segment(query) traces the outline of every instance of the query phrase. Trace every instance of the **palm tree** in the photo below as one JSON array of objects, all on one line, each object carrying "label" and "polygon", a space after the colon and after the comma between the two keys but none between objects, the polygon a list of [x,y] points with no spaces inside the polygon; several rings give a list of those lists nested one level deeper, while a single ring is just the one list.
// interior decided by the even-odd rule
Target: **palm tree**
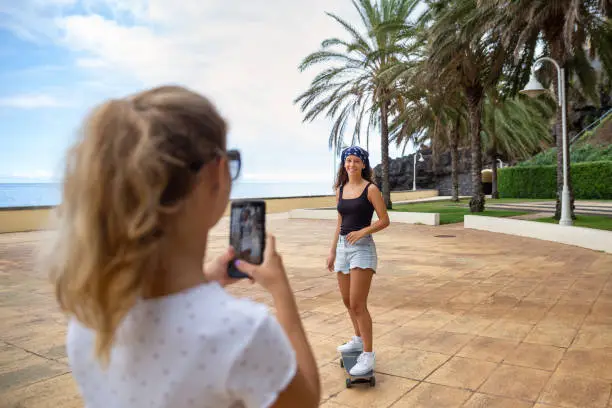
[{"label": "palm tree", "polygon": [[451,169],[452,191],[452,197],[450,201],[459,202],[459,182],[458,175],[459,153],[459,146],[464,138],[460,136],[467,134],[467,126],[464,113],[460,111],[455,111],[454,117],[452,121],[448,122],[447,137],[448,135],[448,145],[451,156]]},{"label": "palm tree", "polygon": [[[534,60],[536,45],[543,40],[547,54],[565,68],[567,83],[571,83],[570,79],[577,78],[584,92],[597,104],[596,73],[591,64],[592,58],[596,56],[601,62],[604,74],[609,78],[612,71],[612,26],[609,19],[612,15],[612,0],[516,0],[509,2],[505,0],[480,0],[480,12],[488,16],[489,23],[488,27],[500,27],[504,33],[504,44],[514,49],[516,54],[522,53],[523,58],[516,56],[517,61],[512,89],[515,94],[527,81],[530,69]],[[557,165],[557,197],[556,218],[560,219],[560,199],[563,182],[563,145],[561,128],[562,112],[558,108],[556,125]],[[556,96],[558,87],[555,75],[550,75],[550,66],[544,70],[552,77]],[[570,176],[569,186],[572,199],[571,211],[574,219],[573,192]],[[569,163],[567,170],[569,177]]]},{"label": "palm tree", "polygon": [[523,160],[542,150],[551,140],[549,129],[550,122],[555,110],[555,105],[545,98],[529,99],[522,97],[517,97],[504,100],[491,91],[485,101],[483,112],[482,134],[483,149],[489,157],[492,163],[492,198],[499,198],[497,186],[497,160],[502,158],[506,161]]},{"label": "palm tree", "polygon": [[[389,110],[393,92],[393,85],[382,80],[381,73],[396,60],[396,55],[405,36],[400,27],[409,18],[420,0],[380,0],[379,4],[371,0],[353,0],[353,4],[359,13],[363,27],[363,33],[341,18],[331,13],[327,14],[341,25],[350,35],[350,40],[346,41],[338,38],[327,39],[322,42],[321,49],[309,55],[300,63],[299,70],[303,71],[315,64],[324,63],[329,65],[313,79],[309,89],[300,95],[294,102],[301,103],[300,108],[305,114],[304,121],[310,121],[322,114],[334,120],[329,139],[330,148],[340,141],[350,121],[354,121],[352,136],[353,143],[360,141],[362,126],[366,125],[366,137],[368,146],[370,129],[380,128],[382,171],[382,192],[387,208],[391,208],[389,177]],[[378,30],[378,27],[397,25],[397,30]]]},{"label": "palm tree", "polygon": [[431,16],[426,13],[418,19],[416,23],[402,22],[400,28],[396,25],[379,26],[379,30],[397,30],[404,35],[406,41],[402,41],[395,61],[380,75],[387,83],[392,84],[395,92],[390,108],[395,117],[390,129],[391,139],[399,146],[403,143],[405,148],[409,140],[416,144],[429,140],[431,144],[435,165],[435,160],[440,150],[449,148],[451,153],[452,201],[459,201],[458,164],[458,151],[461,126],[465,124],[460,90],[457,84],[453,82],[453,78],[440,78],[436,73],[429,71],[428,58],[428,24]]},{"label": "palm tree", "polygon": [[[495,182],[498,156],[510,159],[516,159],[539,150],[542,142],[546,140],[546,119],[551,113],[551,105],[541,100],[533,101],[521,99],[504,100],[495,89],[502,88],[512,82],[503,76],[513,73],[507,54],[499,45],[499,32],[492,30],[480,33],[488,36],[488,40],[474,42],[469,39],[481,16],[474,11],[475,2],[458,0],[453,6],[445,2],[429,1],[430,11],[421,18],[418,25],[420,46],[412,46],[405,50],[404,57],[389,69],[390,81],[400,85],[395,88],[402,96],[392,106],[398,111],[392,129],[392,139],[400,143],[405,139],[426,136],[431,140],[434,151],[441,147],[450,149],[453,175],[453,198],[458,201],[458,187],[457,170],[459,135],[466,126],[464,118],[469,117],[469,111],[462,100],[465,90],[481,87],[484,110],[480,114],[479,137],[471,137],[473,157],[483,153],[474,144],[482,143],[492,160]],[[472,184],[481,187],[481,165],[472,166]],[[453,46],[461,45],[464,49],[437,49],[435,42],[450,40]],[[454,32],[457,36],[453,41],[447,28],[453,23],[464,23],[460,28],[455,24]],[[442,62],[451,62],[442,66],[442,76],[438,70],[431,69],[432,64]],[[480,60],[464,58],[469,54],[479,56]],[[474,72],[480,64],[485,66],[480,69],[481,76]],[[475,128],[472,116],[471,128]],[[431,34],[437,32],[441,38]],[[494,48],[501,52],[493,52]]]},{"label": "palm tree", "polygon": [[429,53],[430,72],[437,72],[440,76],[459,85],[467,103],[471,156],[472,197],[470,201],[470,210],[475,213],[484,211],[485,200],[482,188],[481,175],[482,166],[481,129],[483,103],[487,91],[494,88],[498,83],[508,59],[508,54],[495,27],[491,28],[477,38],[472,33],[481,29],[483,16],[477,13],[477,0],[465,0],[443,1],[429,1],[430,7],[427,18],[433,21],[430,30],[431,43]]},{"label": "palm tree", "polygon": [[450,87],[444,89],[441,84],[428,81],[427,76],[424,72],[426,65],[422,64],[418,69],[414,70],[412,75],[402,78],[402,87],[398,88],[403,98],[398,98],[397,101],[405,101],[405,103],[397,103],[392,106],[396,112],[396,116],[391,127],[391,139],[399,145],[412,140],[415,144],[424,140],[429,140],[435,157],[442,149],[449,149],[451,154],[452,201],[459,202],[458,163],[458,152],[461,130],[465,130],[464,113],[461,104],[461,97],[457,90]]}]

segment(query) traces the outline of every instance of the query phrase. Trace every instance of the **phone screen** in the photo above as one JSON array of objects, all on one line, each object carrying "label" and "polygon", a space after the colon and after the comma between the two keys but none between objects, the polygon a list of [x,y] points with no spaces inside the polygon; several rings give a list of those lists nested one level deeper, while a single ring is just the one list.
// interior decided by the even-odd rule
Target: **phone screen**
[{"label": "phone screen", "polygon": [[265,240],[265,206],[262,202],[256,201],[248,202],[232,205],[231,212],[230,239],[230,245],[235,249],[236,257],[252,264],[261,264],[263,261],[263,252]]}]

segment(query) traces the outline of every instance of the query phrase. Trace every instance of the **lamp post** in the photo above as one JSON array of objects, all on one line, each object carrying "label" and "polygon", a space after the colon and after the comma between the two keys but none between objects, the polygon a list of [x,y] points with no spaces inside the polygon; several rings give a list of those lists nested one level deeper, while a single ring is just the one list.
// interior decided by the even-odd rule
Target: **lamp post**
[{"label": "lamp post", "polygon": [[418,162],[422,162],[425,160],[420,152],[415,152],[414,156],[413,157],[413,191],[416,191],[416,171],[417,153],[419,156]]},{"label": "lamp post", "polygon": [[567,167],[568,163],[567,142],[568,144],[567,135],[566,100],[565,80],[564,69],[553,59],[547,57],[543,57],[535,61],[532,69],[531,76],[529,81],[525,88],[520,92],[530,97],[535,97],[547,91],[545,89],[536,78],[535,73],[535,66],[542,61],[547,61],[552,63],[556,68],[558,76],[558,104],[562,111],[562,123],[563,161],[563,184],[561,200],[561,216],[559,222],[560,225],[571,226],[573,223],[570,210],[570,197],[568,183],[568,174]]}]

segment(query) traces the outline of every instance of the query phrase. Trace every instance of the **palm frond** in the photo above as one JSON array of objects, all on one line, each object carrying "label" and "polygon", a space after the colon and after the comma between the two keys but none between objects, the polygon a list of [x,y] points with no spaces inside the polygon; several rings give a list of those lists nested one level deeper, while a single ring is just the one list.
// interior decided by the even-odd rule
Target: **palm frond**
[{"label": "palm frond", "polygon": [[334,37],[322,41],[320,49],[305,57],[299,65],[300,72],[322,64],[327,65],[312,81],[309,88],[295,99],[304,114],[303,121],[309,121],[321,116],[332,118],[333,122],[329,139],[330,147],[343,141],[345,132],[352,126],[351,139],[359,141],[365,126],[366,135],[368,139],[371,130],[379,128],[380,124],[381,107],[392,104],[398,95],[395,85],[404,70],[397,70],[397,62],[404,60],[418,47],[414,38],[417,34],[416,26],[407,24],[408,19],[419,3],[419,0],[351,0],[361,19],[361,27],[352,24],[332,13],[326,13],[348,33],[348,39]]}]

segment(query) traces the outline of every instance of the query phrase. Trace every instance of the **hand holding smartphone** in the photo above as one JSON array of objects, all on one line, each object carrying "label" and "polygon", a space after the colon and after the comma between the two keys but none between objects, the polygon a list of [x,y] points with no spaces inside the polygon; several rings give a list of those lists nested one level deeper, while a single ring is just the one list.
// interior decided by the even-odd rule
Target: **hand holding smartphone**
[{"label": "hand holding smartphone", "polygon": [[236,258],[229,263],[228,268],[228,275],[233,278],[248,278],[247,275],[237,270],[234,264],[235,259],[240,259],[252,264],[258,265],[263,262],[263,255],[265,248],[265,240],[266,236],[265,227],[265,201],[261,200],[238,200],[231,203],[230,218],[230,245],[234,248]]}]

